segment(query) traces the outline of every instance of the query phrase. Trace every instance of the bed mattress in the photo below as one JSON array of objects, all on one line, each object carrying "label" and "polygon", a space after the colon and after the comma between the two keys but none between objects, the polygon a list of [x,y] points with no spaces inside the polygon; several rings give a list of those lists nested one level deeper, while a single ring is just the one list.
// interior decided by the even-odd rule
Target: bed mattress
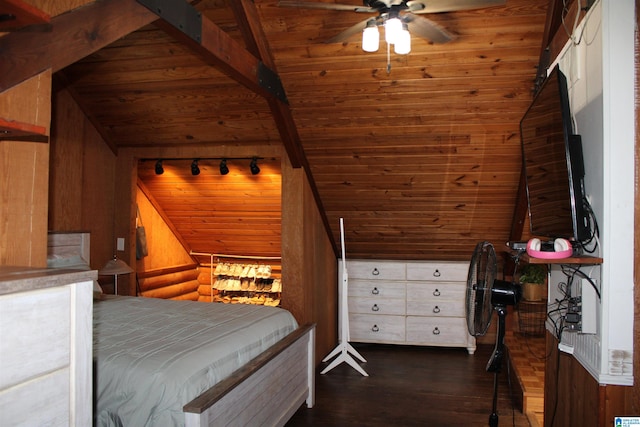
[{"label": "bed mattress", "polygon": [[234,304],[208,303],[189,301],[174,301],[150,298],[106,296],[94,303],[94,333],[93,337],[95,410],[96,426],[184,426],[183,405],[226,377],[297,328],[297,323],[288,311],[274,307]]}]

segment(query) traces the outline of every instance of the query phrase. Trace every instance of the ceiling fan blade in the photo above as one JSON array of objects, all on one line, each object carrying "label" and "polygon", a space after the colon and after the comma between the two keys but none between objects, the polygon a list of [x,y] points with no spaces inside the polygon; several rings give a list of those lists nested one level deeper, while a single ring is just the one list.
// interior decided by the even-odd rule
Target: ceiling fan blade
[{"label": "ceiling fan blade", "polygon": [[353,25],[330,39],[326,40],[325,43],[337,43],[345,41],[352,36],[356,34],[361,34],[365,28],[370,18]]},{"label": "ceiling fan blade", "polygon": [[441,44],[449,42],[455,39],[455,35],[449,32],[441,26],[430,20],[422,17],[407,14],[402,17],[402,20],[407,23],[409,32],[414,35],[427,39],[437,44]]},{"label": "ceiling fan blade", "polygon": [[417,14],[450,12],[477,9],[498,6],[502,6],[506,4],[506,0],[412,0],[407,2],[410,11]]},{"label": "ceiling fan blade", "polygon": [[279,7],[290,7],[295,8],[316,9],[333,10],[344,11],[349,11],[365,13],[371,13],[378,12],[376,9],[368,7],[361,7],[353,5],[339,4],[332,3],[312,2],[293,0],[280,0],[278,4]]}]

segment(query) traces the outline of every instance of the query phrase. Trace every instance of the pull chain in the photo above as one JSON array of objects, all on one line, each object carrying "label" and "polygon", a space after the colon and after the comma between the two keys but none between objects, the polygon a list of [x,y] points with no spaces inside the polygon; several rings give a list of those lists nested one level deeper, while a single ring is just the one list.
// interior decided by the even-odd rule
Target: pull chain
[{"label": "pull chain", "polygon": [[390,45],[391,44],[387,43],[387,74],[390,74],[391,69],[390,56]]}]

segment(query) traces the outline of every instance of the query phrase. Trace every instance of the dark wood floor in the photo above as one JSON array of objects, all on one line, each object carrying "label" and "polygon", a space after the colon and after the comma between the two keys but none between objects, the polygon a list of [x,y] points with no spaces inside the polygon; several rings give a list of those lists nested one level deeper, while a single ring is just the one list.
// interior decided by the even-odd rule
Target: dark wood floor
[{"label": "dark wood floor", "polygon": [[[316,403],[313,409],[301,407],[288,423],[286,427],[303,426],[426,426],[431,427],[448,426],[487,426],[492,407],[494,374],[485,372],[486,364],[493,350],[492,345],[481,345],[474,355],[468,355],[465,349],[454,349],[400,346],[354,344],[355,349],[368,361],[361,365],[370,376],[365,378],[344,362],[324,375],[316,374]],[[513,407],[507,376],[507,358],[505,358],[502,371],[499,375],[498,398],[499,426],[530,427],[527,419],[519,410]]]}]

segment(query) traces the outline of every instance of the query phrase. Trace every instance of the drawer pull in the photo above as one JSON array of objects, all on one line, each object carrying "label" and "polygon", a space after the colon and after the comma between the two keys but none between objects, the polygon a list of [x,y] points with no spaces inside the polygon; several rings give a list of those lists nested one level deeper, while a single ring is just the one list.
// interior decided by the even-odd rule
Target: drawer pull
[{"label": "drawer pull", "polygon": [[376,305],[378,304],[374,304],[371,309],[372,309],[372,311],[376,312],[380,310],[379,306]]},{"label": "drawer pull", "polygon": [[434,297],[435,295],[436,297],[441,295],[440,291],[437,289],[435,289],[433,293]]},{"label": "drawer pull", "polygon": [[379,331],[379,327],[376,325],[375,325],[371,328],[372,332],[377,332]]},{"label": "drawer pull", "polygon": [[380,293],[377,287],[374,287],[371,292],[374,295],[378,295]]},{"label": "drawer pull", "polygon": [[433,274],[434,277],[440,277],[441,275],[441,274],[438,269],[436,269]]},{"label": "drawer pull", "polygon": [[433,331],[432,332],[433,335],[439,335],[440,333],[440,331],[438,327],[435,327]]},{"label": "drawer pull", "polygon": [[372,272],[372,275],[377,276],[380,274],[379,270],[376,268],[374,268]]},{"label": "drawer pull", "polygon": [[440,313],[441,310],[440,309],[438,306],[435,306],[432,311],[434,312],[432,313]]}]

